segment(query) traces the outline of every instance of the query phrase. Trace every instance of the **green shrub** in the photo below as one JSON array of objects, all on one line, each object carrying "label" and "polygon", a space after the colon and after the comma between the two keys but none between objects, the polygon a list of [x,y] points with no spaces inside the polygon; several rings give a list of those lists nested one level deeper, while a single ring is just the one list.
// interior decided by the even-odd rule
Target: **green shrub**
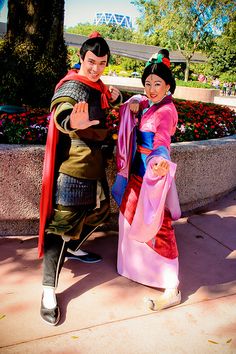
[{"label": "green shrub", "polygon": [[215,88],[211,86],[211,84],[206,83],[202,83],[198,81],[190,81],[186,82],[181,80],[176,80],[176,84],[177,86],[181,86],[197,88],[206,88],[210,89],[209,88],[213,89]]}]

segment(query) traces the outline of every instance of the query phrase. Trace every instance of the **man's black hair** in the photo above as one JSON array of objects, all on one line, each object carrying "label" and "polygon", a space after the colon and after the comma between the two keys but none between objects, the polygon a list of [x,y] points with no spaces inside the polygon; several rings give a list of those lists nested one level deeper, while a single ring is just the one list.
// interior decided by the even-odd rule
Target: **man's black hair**
[{"label": "man's black hair", "polygon": [[83,60],[84,60],[85,56],[88,51],[90,51],[95,55],[99,57],[103,57],[103,56],[107,55],[107,66],[109,61],[110,55],[110,50],[108,45],[104,38],[100,37],[92,37],[94,38],[90,38],[84,42],[80,50],[80,55]]}]

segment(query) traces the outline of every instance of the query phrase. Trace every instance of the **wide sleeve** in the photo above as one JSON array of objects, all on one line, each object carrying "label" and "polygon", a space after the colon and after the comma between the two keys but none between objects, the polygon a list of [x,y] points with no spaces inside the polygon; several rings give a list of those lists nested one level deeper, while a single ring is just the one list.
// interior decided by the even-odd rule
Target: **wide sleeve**
[{"label": "wide sleeve", "polygon": [[160,146],[165,146],[169,151],[171,142],[171,136],[174,135],[176,128],[178,118],[176,109],[175,108],[173,104],[171,105],[165,106],[160,108],[160,109],[155,112],[155,117],[154,121],[155,129],[154,143],[153,148],[155,149],[159,147]]},{"label": "wide sleeve", "polygon": [[[146,172],[144,176],[136,209],[129,233],[129,238],[133,239],[140,242],[147,242],[152,239],[161,228],[163,222],[165,206],[169,209],[172,219],[176,220],[181,216],[181,212],[177,192],[175,186],[174,180],[176,169],[176,164],[169,161],[170,169],[167,175],[162,177],[156,176],[153,173],[151,164],[148,165]],[[162,158],[162,153],[159,154],[161,155],[153,157],[154,163],[158,163]],[[165,204],[168,199],[168,205]],[[171,192],[170,196],[167,195]]]},{"label": "wide sleeve", "polygon": [[61,103],[56,107],[54,115],[54,121],[56,128],[62,132],[62,133],[69,134],[71,130],[70,125],[70,115],[73,109],[73,105],[72,104],[68,102],[63,102],[65,103]]}]

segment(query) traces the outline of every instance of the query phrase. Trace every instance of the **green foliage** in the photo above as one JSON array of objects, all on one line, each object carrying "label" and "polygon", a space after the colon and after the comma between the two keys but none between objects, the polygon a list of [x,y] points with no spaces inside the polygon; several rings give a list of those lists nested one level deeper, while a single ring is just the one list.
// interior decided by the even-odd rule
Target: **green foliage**
[{"label": "green foliage", "polygon": [[224,82],[232,82],[232,83],[236,82],[236,73],[227,72],[222,74],[219,77],[221,84]]},{"label": "green foliage", "polygon": [[210,89],[208,88],[214,89],[214,87],[210,86],[212,85],[208,83],[204,83],[197,81],[190,81],[186,82],[182,80],[176,80],[176,84],[177,86],[181,86],[197,88],[203,88]]},{"label": "green foliage", "polygon": [[[228,72],[229,75],[223,74],[224,80],[227,76],[227,81],[234,81],[235,64],[235,50],[236,46],[234,37],[236,33],[235,26],[235,22],[231,21],[227,26],[222,27],[223,31],[216,38],[212,38],[212,34],[205,35],[202,39],[209,57],[210,61],[203,64],[190,63],[189,74],[189,78],[194,80],[200,73],[206,76],[217,76],[221,77],[221,72]],[[129,29],[128,33],[133,35],[127,37],[127,32],[122,40],[136,43],[162,46],[168,48],[170,51],[179,48],[173,41],[172,35],[168,34],[168,36],[165,35],[165,29],[158,25],[156,13],[156,8],[149,7],[150,3],[145,1],[146,14],[143,10],[139,22],[139,31],[130,31]],[[96,26],[89,24],[78,24],[76,27],[67,29],[67,31],[73,33],[79,33],[84,35],[88,35],[95,30],[97,30],[103,34],[107,38],[117,40],[121,38],[117,36],[118,32],[118,29],[111,31],[111,26],[104,25],[102,26]],[[130,74],[133,71],[143,72],[144,62],[140,61],[140,62],[127,58],[123,58],[116,55],[112,55],[110,61],[110,65],[121,66],[121,69],[117,68],[116,72],[125,71]],[[176,78],[183,80],[186,67],[186,63],[172,63],[172,70]],[[78,62],[77,49],[69,49],[69,53],[72,65]],[[150,29],[150,24],[155,23],[158,29],[154,31]],[[218,66],[218,60],[222,61],[224,65]],[[211,50],[212,42],[214,45],[214,50]],[[230,32],[230,36],[226,33]],[[155,11],[152,14],[151,10]]]},{"label": "green foliage", "polygon": [[[134,0],[133,3],[140,9],[140,14],[138,31],[125,29],[120,27],[108,25],[96,26],[92,24],[79,24],[72,28],[66,28],[67,32],[84,35],[88,35],[95,30],[99,31],[105,38],[143,44],[150,44],[165,47],[170,50],[180,49],[187,60],[195,50],[205,50],[209,55],[209,63],[203,64],[190,64],[190,78],[194,80],[196,76],[192,75],[202,73],[208,76],[218,76],[221,81],[236,81],[235,63],[236,59],[236,39],[235,3],[227,0],[220,0],[213,5],[206,0],[194,4],[186,0],[180,2],[176,0]],[[0,74],[1,81],[0,96],[5,103],[18,105],[25,104],[32,106],[48,106],[55,86],[58,81],[65,73],[69,65],[66,58],[67,54],[60,44],[57,48],[55,56],[46,52],[41,53],[36,43],[41,41],[45,37],[37,33],[37,40],[32,43],[16,41],[13,46],[5,41],[0,42],[0,55],[1,59]],[[144,62],[111,55],[110,66],[106,69],[106,73],[112,68],[118,75],[129,76],[134,71],[143,72]],[[175,77],[179,79],[184,79],[184,72],[187,64],[171,64]],[[71,66],[78,62],[77,48],[68,48],[68,55],[70,59]],[[211,51],[212,43],[215,45]],[[191,83],[191,87],[197,87]]]},{"label": "green foliage", "polygon": [[142,73],[145,67],[145,63],[143,61],[127,58],[123,58],[122,62],[122,66],[124,69],[125,70],[133,72],[138,72]]},{"label": "green foliage", "polygon": [[106,24],[95,26],[97,25],[87,24],[80,24],[80,23],[74,27],[70,27],[66,29],[66,32],[70,33],[83,35],[88,36],[94,31],[98,31],[104,38],[114,40],[128,41],[132,41],[133,35],[133,30],[124,28],[119,26],[110,25],[106,25]]},{"label": "green foliage", "polygon": [[[104,75],[109,75],[113,74],[114,75],[127,77],[130,75],[126,72],[124,72],[124,68],[120,65],[109,65],[109,66],[105,68],[104,73]],[[122,75],[123,74],[125,75]]]},{"label": "green foliage", "polygon": [[65,31],[69,33],[78,34],[86,36],[88,36],[94,31],[99,31],[97,26],[88,23],[82,24],[81,25],[80,23],[75,26],[66,28],[65,27]]},{"label": "green foliage", "polygon": [[211,64],[207,62],[208,63],[191,63],[190,66],[190,71],[198,76],[199,74],[203,74],[207,77],[208,76],[212,76]]},{"label": "green foliage", "polygon": [[183,63],[172,63],[171,65],[171,69],[173,74],[175,78],[180,80],[184,80],[184,72],[186,65]]},{"label": "green foliage", "polygon": [[223,28],[223,24],[229,19],[236,10],[236,4],[227,0],[222,0],[211,2],[207,0],[203,0],[199,2],[192,2],[188,0],[178,1],[180,0],[133,0],[132,2],[137,6],[140,11],[141,15],[138,21],[139,31],[145,34],[149,39],[149,44],[159,44],[163,47],[174,50],[180,50],[186,60],[186,66],[185,79],[188,79],[189,62],[196,51],[209,51],[213,43],[216,33],[221,33]]},{"label": "green foliage", "polygon": [[[128,42],[133,42],[137,40],[134,34],[134,30],[123,28],[119,26],[114,26],[105,24],[97,26],[90,24],[82,24],[80,23],[73,27],[65,28],[68,33],[78,34],[88,36],[94,31],[98,31],[104,38],[112,40],[118,40]],[[144,65],[143,61],[135,60],[128,58],[123,58],[117,55],[111,55],[109,64],[113,66],[117,66],[117,68],[112,68],[118,75],[120,71],[127,71],[131,72],[140,70]],[[69,47],[68,52],[71,66],[78,62],[79,58],[78,57],[78,52],[79,52],[77,48]],[[105,73],[108,73],[109,69],[106,69]]]},{"label": "green foliage", "polygon": [[131,71],[126,71],[123,67],[122,65],[109,65],[104,71],[104,75],[118,76],[125,77],[129,77],[131,75]]},{"label": "green foliage", "polygon": [[78,49],[79,48],[69,47],[68,48],[68,58],[70,63],[70,67],[71,67],[75,66],[73,65],[79,62]]},{"label": "green foliage", "polygon": [[215,39],[215,43],[209,56],[209,61],[211,65],[211,71],[212,75],[216,76],[220,76],[224,80],[231,81],[235,81],[236,71],[236,65],[235,67],[236,59],[236,19],[225,24],[223,33]]}]

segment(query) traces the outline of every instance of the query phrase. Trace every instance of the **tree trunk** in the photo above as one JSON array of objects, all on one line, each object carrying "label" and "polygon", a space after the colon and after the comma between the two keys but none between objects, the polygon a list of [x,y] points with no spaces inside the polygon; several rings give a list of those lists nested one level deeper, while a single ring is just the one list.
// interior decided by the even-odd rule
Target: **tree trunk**
[{"label": "tree trunk", "polygon": [[190,65],[191,59],[192,58],[186,58],[186,63],[185,74],[184,81],[187,82],[188,82],[189,78]]},{"label": "tree trunk", "polygon": [[58,54],[58,48],[64,46],[63,30],[64,18],[64,0],[8,0],[8,14],[7,37],[10,43],[14,44],[23,43],[28,43],[36,47],[38,52],[42,54],[50,50],[53,55]]},{"label": "tree trunk", "polygon": [[20,100],[21,103],[37,105],[42,104],[49,104],[52,93],[56,83],[65,73],[67,69],[67,50],[64,40],[64,0],[8,0],[8,15],[7,32],[3,48],[4,64],[4,68],[0,69],[1,76],[2,74],[5,91],[5,97],[10,101]]}]

